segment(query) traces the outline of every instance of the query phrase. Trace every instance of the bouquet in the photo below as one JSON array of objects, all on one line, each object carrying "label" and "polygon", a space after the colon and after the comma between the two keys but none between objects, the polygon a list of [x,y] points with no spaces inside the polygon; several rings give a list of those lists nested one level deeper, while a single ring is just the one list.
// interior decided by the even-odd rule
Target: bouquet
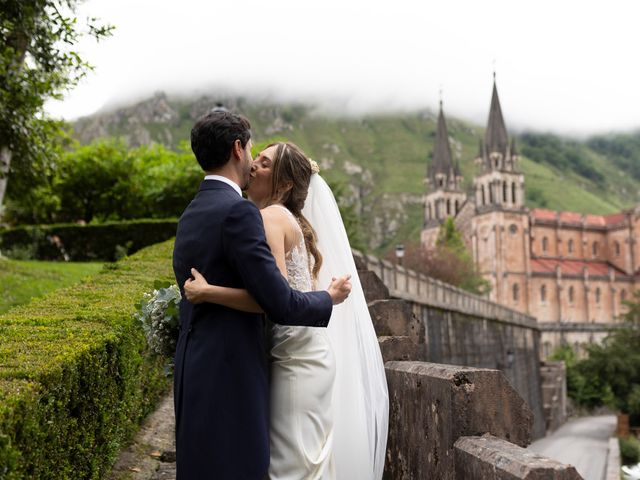
[{"label": "bouquet", "polygon": [[173,359],[179,332],[179,305],[181,298],[181,294],[177,285],[168,282],[164,283],[156,281],[153,292],[144,294],[140,303],[136,305],[138,312],[134,315],[137,320],[141,322],[147,342],[153,353]]}]

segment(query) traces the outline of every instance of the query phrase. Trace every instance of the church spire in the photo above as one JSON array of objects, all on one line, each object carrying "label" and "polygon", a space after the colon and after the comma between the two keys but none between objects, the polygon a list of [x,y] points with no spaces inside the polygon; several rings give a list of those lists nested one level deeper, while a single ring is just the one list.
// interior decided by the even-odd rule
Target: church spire
[{"label": "church spire", "polygon": [[480,209],[500,209],[519,210],[524,207],[524,176],[518,170],[518,158],[515,140],[510,143],[499,100],[494,72],[494,81],[488,122],[484,137],[476,163],[481,165],[481,170],[474,180],[476,206]]},{"label": "church spire", "polygon": [[496,152],[506,156],[508,144],[509,144],[507,131],[501,109],[494,73],[494,79],[492,96],[487,128],[485,134],[485,147],[488,154]]},{"label": "church spire", "polygon": [[440,174],[444,176],[444,182],[446,183],[447,179],[451,173],[453,168],[452,156],[450,147],[448,131],[442,105],[442,100],[440,100],[440,109],[438,118],[436,135],[433,156],[430,168],[429,175],[433,182],[437,184],[435,176]]}]

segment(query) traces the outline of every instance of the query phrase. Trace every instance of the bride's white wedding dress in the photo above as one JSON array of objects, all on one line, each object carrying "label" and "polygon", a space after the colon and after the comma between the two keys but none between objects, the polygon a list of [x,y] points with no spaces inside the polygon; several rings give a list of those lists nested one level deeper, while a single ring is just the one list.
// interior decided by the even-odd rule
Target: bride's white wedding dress
[{"label": "bride's white wedding dress", "polygon": [[[332,454],[333,436],[332,393],[335,374],[335,361],[326,328],[276,325],[272,325],[271,372],[270,433],[271,451],[269,477],[273,480],[333,480]],[[284,207],[275,205],[267,208],[280,208],[286,211],[296,231],[296,240],[291,250],[286,253],[285,261],[289,284],[295,289],[304,292],[313,290],[310,259],[299,224],[293,215]]]},{"label": "bride's white wedding dress", "polygon": [[[330,284],[332,276],[351,274],[352,291],[347,301],[334,307],[328,328],[273,326],[271,395],[271,463],[269,471],[271,480],[382,480],[385,459],[388,421],[388,394],[383,361],[344,225],[332,192],[320,175],[313,174],[303,213],[316,232],[318,249],[324,257],[317,284],[322,287]],[[312,288],[308,254],[300,231],[300,240],[285,258],[290,285],[304,292]],[[291,213],[287,211],[299,231],[299,226]]]}]

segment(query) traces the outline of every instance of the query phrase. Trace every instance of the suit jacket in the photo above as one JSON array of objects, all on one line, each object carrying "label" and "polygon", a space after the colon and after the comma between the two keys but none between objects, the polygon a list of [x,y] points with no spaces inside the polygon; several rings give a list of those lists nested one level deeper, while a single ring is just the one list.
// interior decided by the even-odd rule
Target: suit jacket
[{"label": "suit jacket", "polygon": [[[180,332],[175,356],[174,386],[176,420],[177,480],[229,479],[238,480],[263,480],[268,471],[269,459],[269,431],[268,378],[263,315],[242,312],[214,304],[191,305],[183,296],[180,308]],[[291,289],[279,270],[267,244],[261,214],[254,204],[242,198],[230,185],[214,180],[206,180],[179,220],[173,256],[173,269],[180,289],[189,276],[191,267],[197,268],[211,284],[247,289],[273,322],[286,325],[327,327],[332,310],[332,302],[327,292],[302,293]]]}]

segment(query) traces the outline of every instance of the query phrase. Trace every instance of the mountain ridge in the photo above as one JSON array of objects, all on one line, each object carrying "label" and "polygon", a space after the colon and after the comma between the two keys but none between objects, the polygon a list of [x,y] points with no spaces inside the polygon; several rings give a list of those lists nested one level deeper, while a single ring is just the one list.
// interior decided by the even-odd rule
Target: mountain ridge
[{"label": "mountain ridge", "polygon": [[[103,137],[123,137],[132,147],[157,142],[173,149],[188,140],[191,127],[197,119],[219,103],[250,118],[254,138],[257,143],[275,137],[288,139],[296,143],[318,162],[329,181],[343,183],[347,202],[353,205],[363,224],[369,248],[380,255],[399,243],[418,243],[423,220],[422,199],[426,189],[423,181],[431,158],[436,126],[436,114],[427,108],[410,112],[355,115],[326,114],[318,105],[302,103],[278,103],[238,95],[210,94],[192,98],[185,96],[170,96],[158,91],[151,98],[79,119],[73,123],[74,134],[82,144]],[[635,205],[640,197],[640,134],[618,134],[589,137],[583,141],[550,134],[524,132],[514,136],[521,154],[519,167],[525,175],[526,206],[531,208],[538,207],[598,214],[613,213]],[[459,160],[467,193],[471,191],[479,140],[484,136],[484,128],[466,121],[446,116],[453,158]]]}]

